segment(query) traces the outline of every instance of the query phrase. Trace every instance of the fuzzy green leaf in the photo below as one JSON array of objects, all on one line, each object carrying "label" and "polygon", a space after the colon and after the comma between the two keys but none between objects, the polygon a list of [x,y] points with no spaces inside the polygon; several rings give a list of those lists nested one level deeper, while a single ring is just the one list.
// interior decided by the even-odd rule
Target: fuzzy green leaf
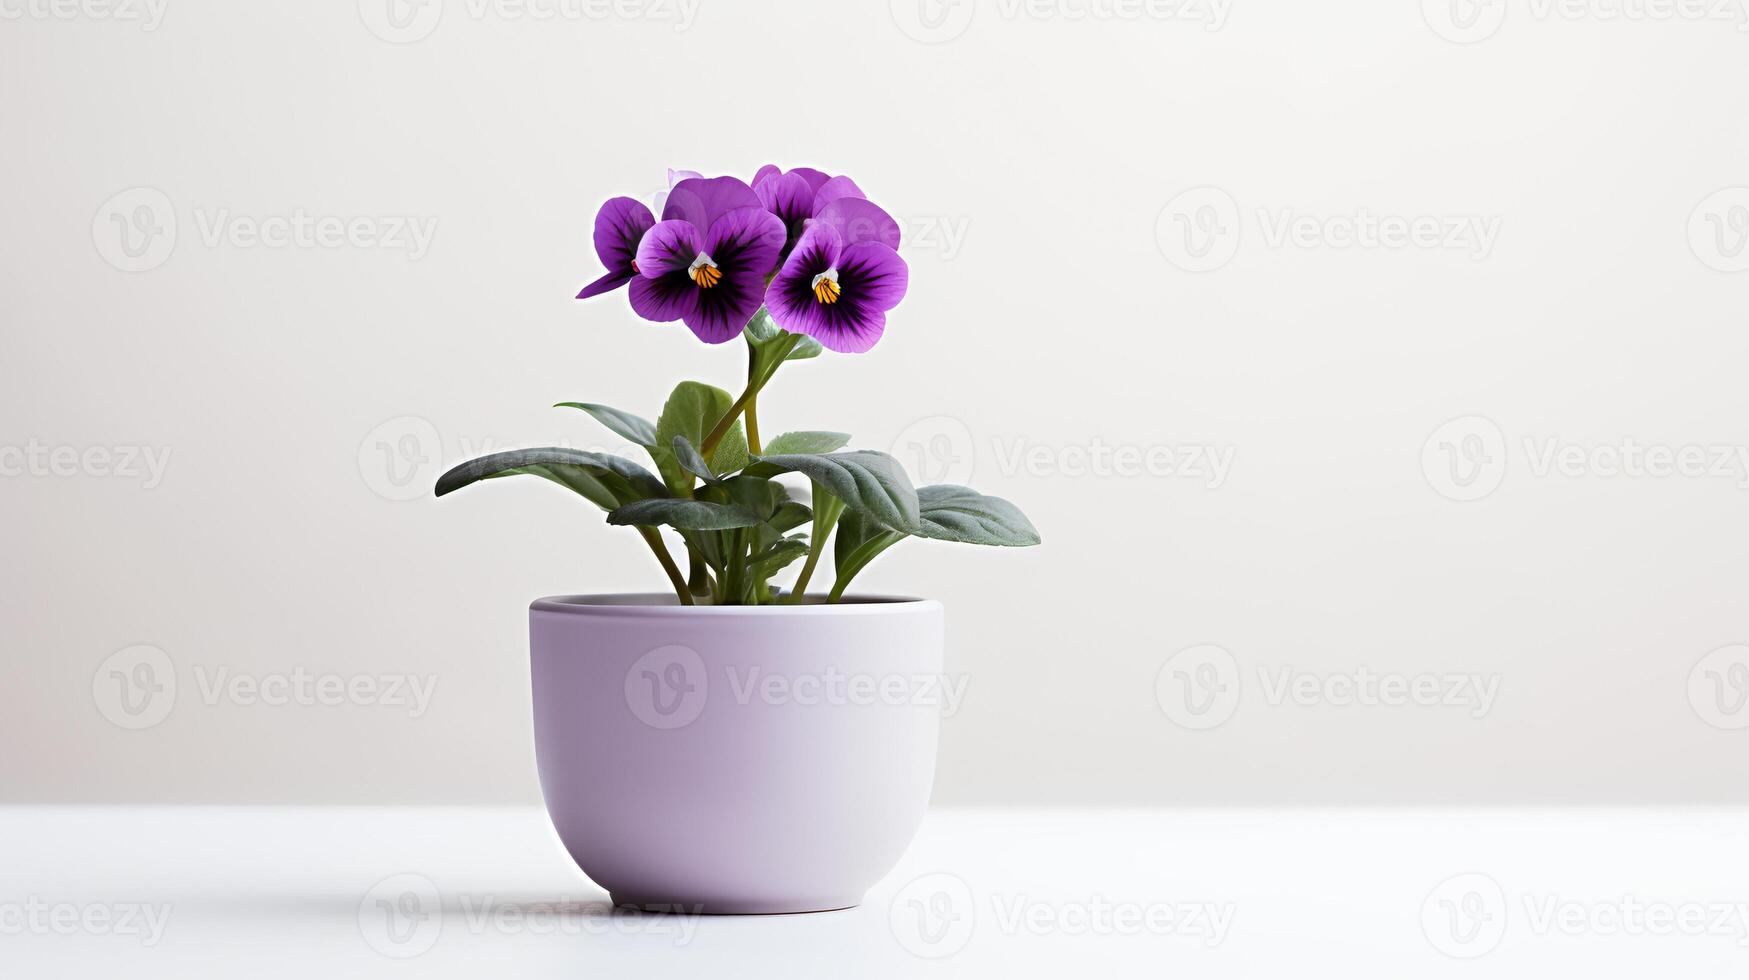
[{"label": "fuzzy green leaf", "polygon": [[776,455],[807,453],[821,454],[834,452],[848,444],[850,436],[844,433],[821,431],[784,432],[771,440],[764,447],[767,454]]},{"label": "fuzzy green leaf", "polygon": [[609,511],[630,502],[650,497],[664,497],[667,493],[662,481],[638,464],[620,457],[565,448],[550,447],[501,452],[478,458],[456,466],[440,477],[436,485],[436,495],[440,497],[481,480],[517,475],[536,475],[570,489]]},{"label": "fuzzy green leaf", "polygon": [[932,485],[918,489],[920,520],[916,535],[925,538],[992,546],[1025,547],[1039,544],[1041,539],[1036,529],[1017,507],[1005,499],[981,494],[967,487],[954,485]]},{"label": "fuzzy green leaf", "polygon": [[723,504],[697,500],[664,498],[634,501],[611,511],[607,516],[608,523],[616,525],[665,525],[687,530],[718,530],[753,526],[759,522],[759,516],[746,508],[732,504]]},{"label": "fuzzy green leaf", "polygon": [[591,403],[563,402],[553,406],[579,409],[589,414],[613,432],[637,445],[648,448],[657,445],[656,427],[642,417],[606,406]]}]

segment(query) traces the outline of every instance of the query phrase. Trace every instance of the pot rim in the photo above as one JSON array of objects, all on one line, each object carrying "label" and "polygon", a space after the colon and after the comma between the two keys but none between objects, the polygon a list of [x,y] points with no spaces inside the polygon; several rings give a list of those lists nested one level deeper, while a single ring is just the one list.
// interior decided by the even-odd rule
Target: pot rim
[{"label": "pot rim", "polygon": [[530,603],[530,611],[573,616],[627,616],[645,618],[682,616],[687,617],[764,618],[903,615],[937,611],[943,607],[938,600],[896,595],[853,594],[832,605],[814,597],[799,605],[702,605],[682,606],[673,593],[646,592],[558,595],[539,598]]}]

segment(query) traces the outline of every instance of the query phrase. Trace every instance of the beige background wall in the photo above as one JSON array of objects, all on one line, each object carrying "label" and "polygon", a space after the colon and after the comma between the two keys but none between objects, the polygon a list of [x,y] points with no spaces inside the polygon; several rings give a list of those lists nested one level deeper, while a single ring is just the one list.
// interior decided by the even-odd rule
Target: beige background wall
[{"label": "beige background wall", "polygon": [[668,165],[749,174],[767,160],[848,172],[906,223],[912,290],[874,353],[796,365],[762,399],[767,428],[839,428],[904,458],[925,483],[959,478],[1023,504],[1047,545],[1016,554],[911,544],[871,567],[868,588],[939,596],[950,608],[951,669],[968,680],[966,703],[945,722],[937,800],[949,802],[1744,801],[1749,682],[1748,460],[1749,42],[1741,18],[1608,18],[1586,5],[1018,2],[491,4],[160,1],[123,8],[0,1],[0,515],[0,801],[533,801],[523,609],[540,594],[661,586],[642,545],[553,488],[505,483],[437,502],[422,493],[445,464],[497,447],[610,442],[553,401],[596,400],[653,415],[674,380],[738,381],[739,354],[636,319],[617,298],[580,306],[569,296],[597,272],[588,223],[603,197],[655,194]]}]

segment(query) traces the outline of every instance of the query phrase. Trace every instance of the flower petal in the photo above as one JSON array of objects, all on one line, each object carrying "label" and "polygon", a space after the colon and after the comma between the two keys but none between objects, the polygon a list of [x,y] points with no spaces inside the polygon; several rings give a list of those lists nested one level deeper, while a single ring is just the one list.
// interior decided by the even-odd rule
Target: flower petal
[{"label": "flower petal", "polygon": [[780,176],[782,173],[781,169],[772,164],[768,164],[761,167],[756,173],[750,182],[750,186],[757,187],[760,182],[770,177]]},{"label": "flower petal", "polygon": [[670,189],[683,180],[692,179],[699,179],[703,178],[703,174],[696,171],[686,170],[678,170],[670,167],[667,172],[668,176],[668,185]]},{"label": "flower petal", "polygon": [[705,250],[716,264],[721,277],[712,287],[698,290],[696,310],[685,318],[688,327],[701,339],[709,343],[722,343],[735,339],[757,311],[764,298],[766,279],[776,265],[785,234],[783,222],[762,208],[756,207],[733,210],[714,223],[705,239]]},{"label": "flower petal", "polygon": [[636,253],[637,269],[644,277],[657,278],[674,271],[687,269],[702,249],[701,237],[696,226],[686,220],[665,220],[652,226],[643,236]]},{"label": "flower petal", "polygon": [[824,305],[818,302],[813,292],[813,279],[834,266],[839,260],[842,250],[842,240],[831,226],[811,222],[766,291],[765,302],[778,325],[791,332],[812,335],[816,329],[823,329],[828,315]]},{"label": "flower petal", "polygon": [[699,228],[707,229],[721,216],[736,208],[761,206],[759,198],[748,185],[734,177],[725,176],[714,178],[691,178],[682,180],[672,188],[665,203],[662,216],[665,221],[675,219],[689,221]]},{"label": "flower petal", "polygon": [[636,273],[628,268],[625,272],[610,271],[587,285],[577,294],[576,299],[585,299],[611,291],[624,285],[635,277]]},{"label": "flower petal", "polygon": [[815,215],[816,222],[828,224],[836,229],[846,245],[876,242],[896,250],[900,242],[900,230],[897,222],[882,209],[870,202],[860,198],[842,197],[825,204]]},{"label": "flower petal", "polygon": [[642,318],[657,322],[668,322],[691,315],[697,310],[699,290],[685,270],[680,270],[653,278],[640,275],[632,280],[628,292],[632,309]]},{"label": "flower petal", "polygon": [[864,243],[845,247],[837,263],[841,287],[845,295],[857,302],[882,311],[891,309],[903,299],[908,285],[908,266],[901,256],[886,246],[874,243]]},{"label": "flower petal", "polygon": [[848,197],[865,200],[866,196],[849,177],[843,175],[830,178],[816,190],[813,209],[816,211],[835,200]]},{"label": "flower petal", "polygon": [[582,290],[576,298],[581,299],[607,292],[625,283],[635,272],[632,264],[639,244],[644,234],[655,222],[650,210],[637,200],[627,197],[616,197],[603,204],[595,219],[593,235],[594,249],[608,272]]},{"label": "flower petal", "polygon": [[802,177],[812,191],[817,193],[830,179],[829,175],[811,168],[800,167],[791,169],[789,173]]}]

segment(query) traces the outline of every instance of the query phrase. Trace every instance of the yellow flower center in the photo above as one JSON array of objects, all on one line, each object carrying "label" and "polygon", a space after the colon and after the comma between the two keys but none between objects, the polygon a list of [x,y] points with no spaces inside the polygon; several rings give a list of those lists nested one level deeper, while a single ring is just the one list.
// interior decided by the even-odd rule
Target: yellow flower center
[{"label": "yellow flower center", "polygon": [[812,291],[817,301],[822,304],[833,304],[838,300],[842,292],[837,277],[837,269],[828,269],[827,271],[815,276],[812,282]]},{"label": "yellow flower center", "polygon": [[711,288],[722,280],[723,274],[708,254],[701,252],[689,268],[688,273],[697,286],[701,288]]}]

